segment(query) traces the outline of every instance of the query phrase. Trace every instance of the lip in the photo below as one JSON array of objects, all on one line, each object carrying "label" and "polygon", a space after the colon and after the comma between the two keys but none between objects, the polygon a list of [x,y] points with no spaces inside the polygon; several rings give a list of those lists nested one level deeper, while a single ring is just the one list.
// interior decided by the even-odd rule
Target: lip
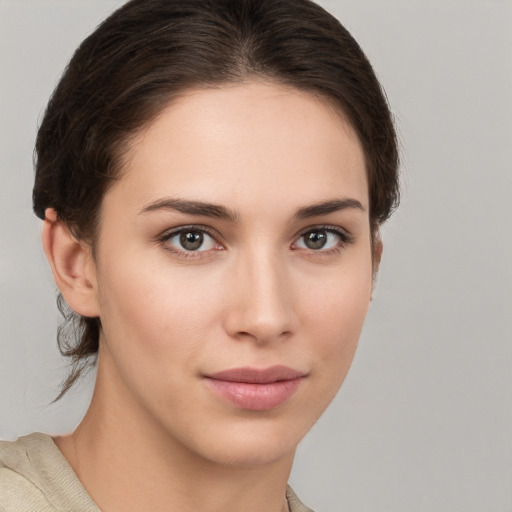
[{"label": "lip", "polygon": [[273,409],[288,400],[297,390],[305,374],[285,366],[274,366],[264,369],[259,369],[248,367],[230,369],[204,376],[206,385],[216,394],[227,400],[237,407],[247,410],[260,411]]}]

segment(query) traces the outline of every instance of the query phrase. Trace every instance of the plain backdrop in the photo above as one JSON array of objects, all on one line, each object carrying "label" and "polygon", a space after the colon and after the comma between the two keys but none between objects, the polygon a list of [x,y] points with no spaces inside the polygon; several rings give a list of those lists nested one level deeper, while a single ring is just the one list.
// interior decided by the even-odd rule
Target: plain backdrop
[{"label": "plain backdrop", "polygon": [[[321,3],[341,20],[361,44],[384,85],[394,113],[402,145],[403,199],[401,208],[384,230],[385,252],[375,296],[352,369],[337,398],[299,448],[291,482],[303,500],[320,511],[369,511],[512,512],[512,2],[504,0],[325,0]],[[57,404],[50,405],[67,370],[57,350],[55,336],[59,318],[55,305],[55,287],[39,243],[40,221],[31,213],[32,155],[35,132],[49,96],[75,47],[106,15],[123,2],[118,0],[0,0],[0,438],[9,439],[34,431],[53,433],[71,431],[83,415],[92,391],[93,374]]]}]

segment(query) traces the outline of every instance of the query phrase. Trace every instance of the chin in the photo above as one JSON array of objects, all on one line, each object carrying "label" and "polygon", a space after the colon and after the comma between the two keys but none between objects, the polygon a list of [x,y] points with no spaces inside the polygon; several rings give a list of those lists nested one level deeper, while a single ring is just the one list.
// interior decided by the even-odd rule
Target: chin
[{"label": "chin", "polygon": [[211,425],[203,431],[202,435],[191,438],[187,448],[203,459],[221,466],[246,468],[270,465],[285,460],[292,461],[298,444],[309,428],[305,425],[299,429],[296,421],[293,426],[286,422],[281,422],[275,418],[264,418],[258,417],[235,422],[228,425]]},{"label": "chin", "polygon": [[288,440],[277,440],[273,441],[261,436],[258,440],[242,439],[223,446],[210,446],[207,453],[205,454],[210,461],[219,464],[223,466],[245,468],[253,468],[271,465],[283,460],[293,460],[297,444]]}]

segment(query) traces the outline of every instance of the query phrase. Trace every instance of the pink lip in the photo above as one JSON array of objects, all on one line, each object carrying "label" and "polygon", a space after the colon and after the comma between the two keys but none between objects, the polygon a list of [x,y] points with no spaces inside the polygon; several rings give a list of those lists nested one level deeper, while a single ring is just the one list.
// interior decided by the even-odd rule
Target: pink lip
[{"label": "pink lip", "polygon": [[244,409],[258,411],[268,410],[276,407],[284,402],[293,395],[299,386],[304,374],[300,372],[284,366],[275,366],[264,369],[258,369],[246,367],[227,370],[205,376],[205,381],[209,388],[238,407]]}]

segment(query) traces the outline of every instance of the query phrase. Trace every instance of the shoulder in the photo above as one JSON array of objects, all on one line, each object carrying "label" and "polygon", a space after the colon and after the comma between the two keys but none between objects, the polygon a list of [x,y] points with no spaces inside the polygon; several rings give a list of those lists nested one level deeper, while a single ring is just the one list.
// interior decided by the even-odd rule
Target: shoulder
[{"label": "shoulder", "polygon": [[287,487],[286,496],[290,512],[314,512],[313,510],[302,503],[293,490],[290,486]]},{"label": "shoulder", "polygon": [[99,510],[84,490],[73,471],[58,449],[50,436],[45,434],[35,433],[20,438],[14,442],[0,441],[0,512],[54,512],[72,509],[78,512],[99,512]]},{"label": "shoulder", "polygon": [[53,441],[49,435],[35,433],[21,437],[17,440],[13,442],[9,441],[0,441],[0,469],[5,470],[18,470],[24,473],[31,473],[33,469],[31,465],[31,454],[37,451],[48,451],[48,445]]},{"label": "shoulder", "polygon": [[51,509],[40,485],[40,478],[38,474],[38,468],[33,466],[30,453],[35,449],[44,449],[46,443],[43,434],[33,434],[19,438],[16,442],[0,441],[0,511],[8,512],[25,509],[46,511]]}]

